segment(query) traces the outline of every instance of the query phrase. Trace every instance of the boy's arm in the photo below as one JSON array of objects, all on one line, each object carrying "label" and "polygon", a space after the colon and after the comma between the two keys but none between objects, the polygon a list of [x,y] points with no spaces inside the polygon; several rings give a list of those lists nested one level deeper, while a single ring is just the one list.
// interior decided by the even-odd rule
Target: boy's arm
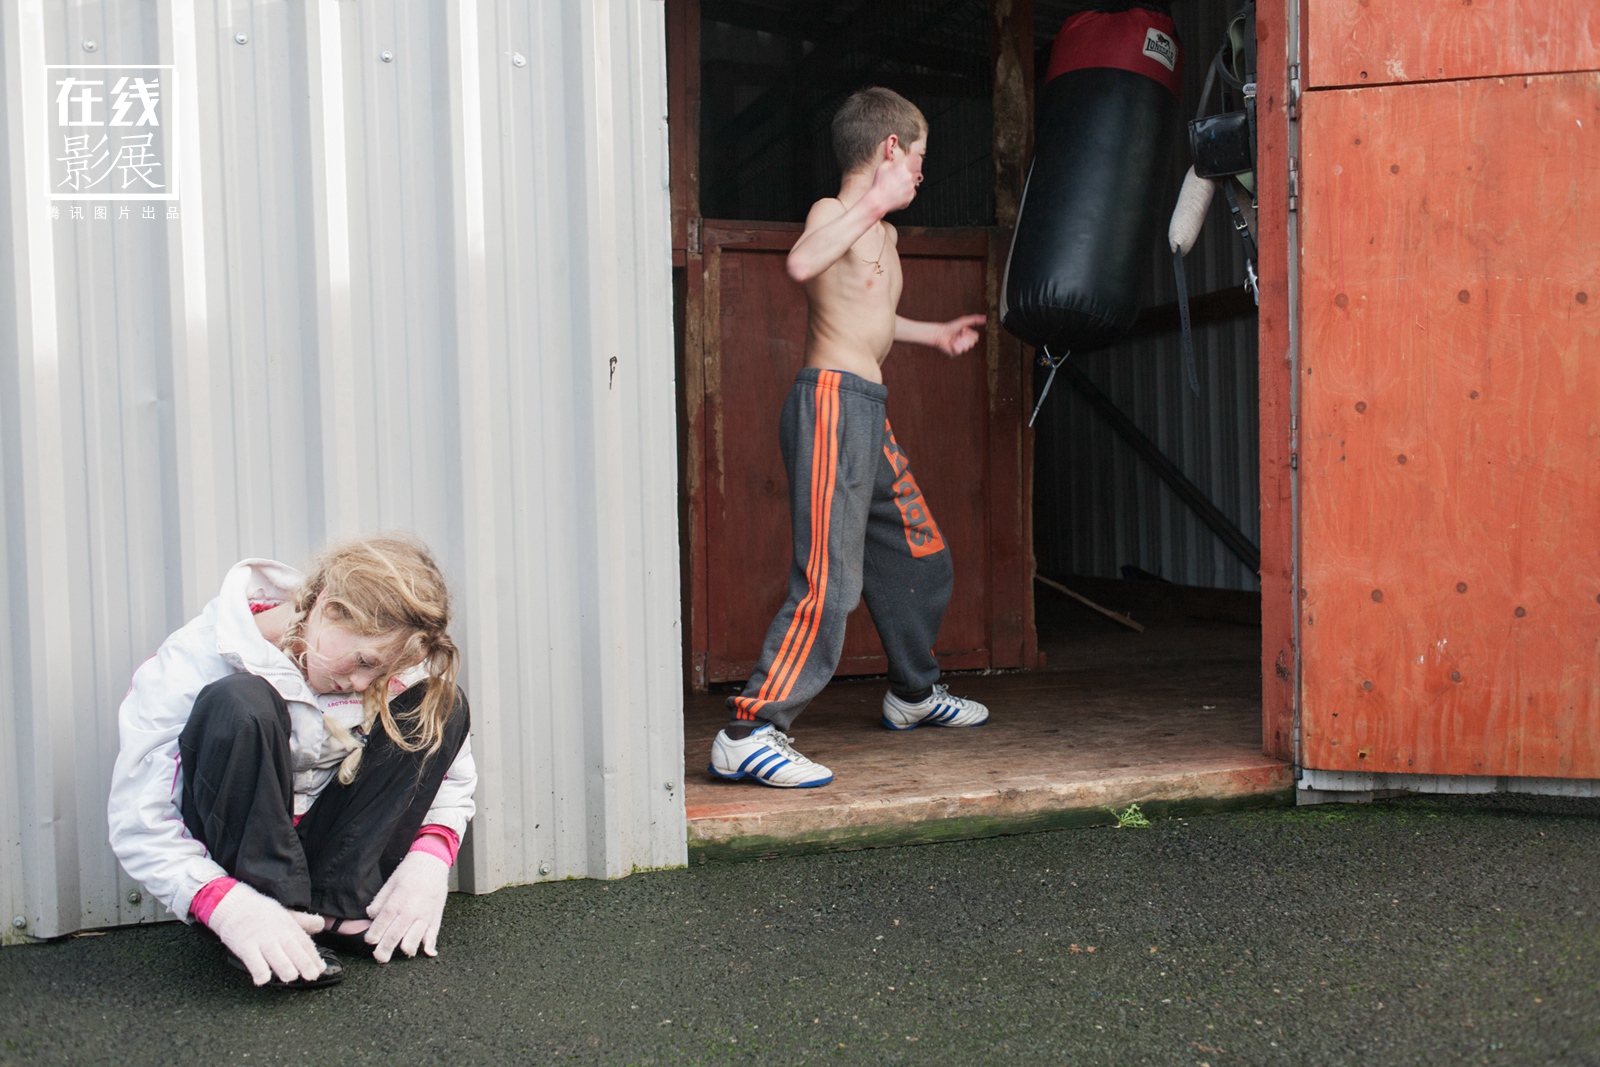
[{"label": "boy's arm", "polygon": [[821,274],[846,254],[856,241],[882,218],[882,213],[865,196],[847,211],[837,199],[825,199],[814,204],[807,218],[805,232],[789,253],[786,264],[788,274],[795,281],[803,284]]},{"label": "boy's arm", "polygon": [[789,277],[802,284],[820,275],[845,255],[857,240],[889,213],[904,207],[914,198],[917,183],[903,165],[886,161],[879,163],[871,188],[847,211],[840,201],[832,198],[818,201],[808,215],[805,232],[789,253],[786,264]]},{"label": "boy's arm", "polygon": [[913,320],[897,315],[895,319],[895,341],[922,345],[937,349],[952,357],[963,354],[973,348],[980,336],[976,328],[984,325],[988,319],[982,314],[972,314],[942,323],[936,323]]}]

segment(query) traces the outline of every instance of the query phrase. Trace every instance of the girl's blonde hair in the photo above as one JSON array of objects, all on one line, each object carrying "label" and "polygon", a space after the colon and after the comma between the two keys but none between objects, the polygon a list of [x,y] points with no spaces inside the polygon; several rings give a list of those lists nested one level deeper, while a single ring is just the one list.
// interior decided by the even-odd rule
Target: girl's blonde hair
[{"label": "girl's blonde hair", "polygon": [[[365,637],[383,638],[390,647],[383,675],[372,681],[363,694],[363,733],[368,735],[379,722],[394,743],[408,752],[425,751],[431,756],[441,747],[446,723],[456,703],[456,682],[461,654],[447,633],[451,612],[449,592],[443,576],[427,547],[418,540],[404,534],[387,534],[330,544],[314,561],[292,603],[299,617],[285,632],[285,649],[304,668],[304,624],[313,609],[320,606],[326,620]],[[416,709],[396,716],[390,707],[389,682],[394,675],[421,663],[429,666],[425,693]],[[343,727],[324,717],[331,734],[354,748],[340,765],[339,780],[347,785],[354,779],[364,748]]]}]

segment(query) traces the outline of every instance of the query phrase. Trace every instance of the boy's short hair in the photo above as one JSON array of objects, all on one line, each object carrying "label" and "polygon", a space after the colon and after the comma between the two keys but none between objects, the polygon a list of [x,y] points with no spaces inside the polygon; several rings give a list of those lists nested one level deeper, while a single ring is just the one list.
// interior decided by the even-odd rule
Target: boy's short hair
[{"label": "boy's short hair", "polygon": [[871,87],[854,93],[843,103],[833,118],[831,129],[833,145],[842,172],[848,173],[872,160],[878,147],[889,135],[896,135],[906,150],[916,141],[926,136],[928,128],[925,117],[915,105],[894,91],[881,87]]}]

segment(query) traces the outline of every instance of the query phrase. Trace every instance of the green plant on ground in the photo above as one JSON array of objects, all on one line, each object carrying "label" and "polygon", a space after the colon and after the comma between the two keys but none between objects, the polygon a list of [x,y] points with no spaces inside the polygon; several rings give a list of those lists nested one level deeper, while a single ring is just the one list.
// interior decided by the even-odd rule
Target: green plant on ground
[{"label": "green plant on ground", "polygon": [[1148,828],[1152,825],[1147,817],[1142,813],[1138,804],[1133,802],[1126,810],[1119,812],[1110,806],[1105,809],[1116,819],[1118,828]]}]

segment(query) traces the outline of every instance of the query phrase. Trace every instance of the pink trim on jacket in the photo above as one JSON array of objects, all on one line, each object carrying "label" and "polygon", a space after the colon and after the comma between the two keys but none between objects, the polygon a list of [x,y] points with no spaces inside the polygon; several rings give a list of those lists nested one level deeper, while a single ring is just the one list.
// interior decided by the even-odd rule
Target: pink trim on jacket
[{"label": "pink trim on jacket", "polygon": [[432,855],[444,862],[447,866],[453,866],[460,846],[459,836],[449,827],[435,824],[430,824],[422,827],[409,851],[422,851]]},{"label": "pink trim on jacket", "polygon": [[215,879],[203,886],[194,896],[191,902],[190,911],[196,920],[208,927],[210,917],[225,895],[239,883],[232,877],[224,876]]}]

